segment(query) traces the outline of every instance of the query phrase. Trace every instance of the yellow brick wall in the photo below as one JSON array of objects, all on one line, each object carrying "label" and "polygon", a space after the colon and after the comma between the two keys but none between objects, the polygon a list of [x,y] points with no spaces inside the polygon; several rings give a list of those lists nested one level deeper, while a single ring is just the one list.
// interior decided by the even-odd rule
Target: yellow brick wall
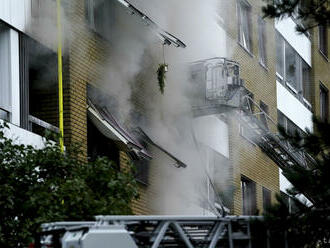
[{"label": "yellow brick wall", "polygon": [[[132,205],[132,209],[134,214],[139,215],[148,215],[152,214],[152,212],[150,208],[148,193],[147,186],[140,183],[138,183],[139,198],[137,200],[133,200]],[[120,151],[120,168],[124,170],[128,168],[128,164],[132,162],[130,158],[125,151]]]},{"label": "yellow brick wall", "polygon": [[[319,35],[318,28],[314,28],[314,29],[310,31],[311,35],[312,47],[312,81],[314,85],[313,86],[314,94],[313,96],[314,102],[312,103],[313,107],[313,113],[319,116],[320,112],[320,103],[319,98],[320,94],[320,90],[319,86],[321,81],[330,91],[330,65],[327,58],[322,55],[319,50]],[[329,28],[327,29],[328,35],[328,58],[330,54],[330,32]]]},{"label": "yellow brick wall", "polygon": [[[222,25],[226,30],[228,36],[227,41],[233,48],[230,52],[230,57],[240,63],[240,74],[244,82],[246,88],[253,93],[255,102],[259,104],[260,100],[267,104],[269,108],[269,116],[277,123],[276,83],[275,74],[276,59],[275,50],[275,34],[274,21],[266,19],[266,54],[267,68],[264,68],[259,62],[258,33],[258,17],[262,15],[261,8],[262,0],[249,0],[251,7],[251,17],[252,49],[248,53],[238,42],[237,18],[236,1],[224,1],[223,5],[226,10],[225,17],[225,25]],[[230,135],[230,155],[233,167],[233,182],[235,189],[232,213],[237,215],[242,214],[242,195],[240,183],[242,174],[256,183],[256,188],[257,208],[261,214],[263,210],[262,191],[262,187],[271,190],[272,200],[274,204],[276,193],[279,193],[279,170],[277,165],[257,146],[253,144],[239,134],[239,126],[237,122],[232,120]],[[276,131],[276,125],[270,127],[272,131]]]}]

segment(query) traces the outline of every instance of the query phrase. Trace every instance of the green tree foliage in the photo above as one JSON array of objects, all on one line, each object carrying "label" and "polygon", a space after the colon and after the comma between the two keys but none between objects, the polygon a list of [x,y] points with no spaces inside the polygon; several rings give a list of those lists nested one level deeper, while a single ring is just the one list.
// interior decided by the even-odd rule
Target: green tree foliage
[{"label": "green tree foliage", "polygon": [[[293,188],[287,192],[294,204],[294,208],[290,208],[285,197],[277,196],[278,203],[269,209],[265,217],[265,225],[269,228],[272,247],[285,247],[285,241],[289,247],[330,247],[330,131],[330,124],[319,121],[315,117],[314,122],[314,133],[309,132],[303,137],[297,133],[293,136],[287,137],[297,149],[304,149],[315,159],[315,163],[310,163],[308,167],[294,166],[283,169],[284,176],[292,183]],[[312,204],[303,204],[295,198],[303,194],[310,200]]]},{"label": "green tree foliage", "polygon": [[31,146],[18,145],[4,136],[4,130],[1,126],[0,134],[0,247],[26,247],[42,223],[57,221],[92,220],[94,215],[119,214],[131,214],[130,201],[138,197],[136,181],[133,174],[130,170],[124,171],[118,171],[117,166],[106,158],[100,158],[92,163],[83,162],[78,158],[80,153],[78,148],[67,149],[65,154],[61,153],[59,146],[47,141],[43,149],[36,149]]},{"label": "green tree foliage", "polygon": [[330,20],[330,11],[329,7],[330,1],[328,0],[264,0],[267,4],[263,7],[263,11],[266,17],[277,18],[281,18],[287,16],[292,16],[294,15],[297,20],[299,20],[301,25],[298,25],[297,30],[301,32],[304,32],[314,27],[321,25],[328,25]]}]

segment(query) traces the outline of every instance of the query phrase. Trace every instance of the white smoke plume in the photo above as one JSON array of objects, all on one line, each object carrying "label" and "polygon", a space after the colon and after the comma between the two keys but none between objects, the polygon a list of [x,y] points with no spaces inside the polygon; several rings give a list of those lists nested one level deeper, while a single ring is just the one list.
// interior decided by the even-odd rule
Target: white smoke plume
[{"label": "white smoke plume", "polygon": [[[213,168],[207,168],[210,160],[204,147],[196,143],[193,126],[194,120],[191,109],[191,101],[193,97],[190,79],[189,64],[195,61],[215,57],[230,57],[231,51],[225,32],[219,24],[222,20],[219,14],[218,0],[130,0],[130,2],[156,22],[160,27],[176,36],[186,43],[187,48],[183,49],[172,46],[164,46],[156,33],[143,23],[141,19],[129,12],[115,0],[110,0],[114,2],[113,21],[108,30],[107,36],[110,44],[110,52],[106,61],[95,65],[104,76],[98,79],[97,83],[109,97],[107,101],[109,110],[115,114],[118,120],[133,128],[139,126],[156,142],[188,165],[186,169],[174,168],[172,160],[154,148],[153,153],[154,157],[150,165],[150,184],[148,188],[148,194],[152,200],[148,203],[153,210],[153,214],[208,214],[209,206],[214,199],[212,191],[208,184],[208,176],[214,177]],[[159,64],[165,61],[169,66],[169,70],[166,75],[165,95],[160,94],[156,72]],[[66,30],[79,27],[83,29],[80,24],[71,19],[65,17],[71,13],[64,12],[63,20]],[[79,47],[82,56],[89,52],[90,45],[86,43],[86,47]],[[69,44],[80,38],[71,35]],[[226,182],[228,171],[219,177]],[[53,33],[49,35],[44,35],[45,40],[48,36],[52,40],[56,40]],[[228,146],[228,142],[224,140],[222,146]],[[50,28],[45,34],[57,29]]]},{"label": "white smoke plume", "polygon": [[[207,168],[207,157],[205,153],[196,143],[193,128],[193,117],[191,111],[191,86],[189,70],[189,64],[195,61],[215,57],[227,57],[230,52],[227,47],[225,33],[219,25],[218,5],[216,0],[184,0],[180,1],[172,0],[136,0],[130,2],[150,17],[164,29],[182,39],[187,45],[186,49],[165,46],[164,49],[161,42],[152,31],[141,27],[141,20],[134,18],[135,25],[127,20],[130,16],[125,16],[122,20],[126,27],[115,31],[114,48],[114,59],[109,60],[109,74],[105,80],[111,96],[116,96],[120,117],[132,126],[140,126],[159,144],[189,165],[186,169],[178,169],[172,166],[173,162],[167,157],[154,150],[154,157],[150,166],[151,180],[148,190],[153,195],[151,205],[155,214],[208,214],[207,210],[212,199],[212,189],[207,188],[208,176],[206,172]],[[164,95],[159,94],[156,75],[157,65],[165,61],[170,66],[167,75]],[[132,113],[141,111],[142,104],[143,114],[147,120],[141,122],[139,118],[132,118]],[[229,146],[225,142],[223,146]]]}]

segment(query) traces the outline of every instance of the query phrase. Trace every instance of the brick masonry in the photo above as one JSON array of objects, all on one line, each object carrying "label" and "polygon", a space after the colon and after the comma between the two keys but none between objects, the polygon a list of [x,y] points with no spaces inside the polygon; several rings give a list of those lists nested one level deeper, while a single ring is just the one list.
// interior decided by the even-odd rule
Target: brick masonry
[{"label": "brick masonry", "polygon": [[[102,70],[99,65],[105,61],[108,53],[111,49],[109,44],[99,36],[91,31],[87,26],[84,19],[85,12],[84,7],[84,1],[75,0],[68,3],[71,21],[69,36],[66,40],[69,44],[65,59],[65,68],[64,79],[65,87],[64,98],[65,106],[64,110],[65,138],[66,145],[73,142],[81,144],[86,160],[87,152],[87,119],[86,104],[87,96],[86,87],[88,83],[95,84],[102,76]],[[251,26],[252,30],[252,47],[251,52],[246,51],[238,42],[237,21],[236,14],[236,1],[222,0],[219,10],[224,19],[221,25],[225,28],[227,35],[227,43],[232,48],[229,52],[232,59],[240,63],[241,77],[245,82],[245,86],[254,94],[254,98],[257,103],[261,100],[269,106],[269,114],[273,120],[277,121],[276,84],[275,73],[276,60],[275,51],[275,30],[273,20],[266,20],[266,38],[267,68],[263,67],[259,62],[258,39],[258,17],[262,15],[261,10],[262,0],[249,0],[252,10]],[[262,186],[272,191],[272,202],[275,202],[275,194],[279,192],[279,171],[277,165],[257,147],[239,134],[239,127],[236,121],[230,119],[230,156],[233,169],[232,182],[235,187],[231,209],[233,214],[242,214],[242,193],[240,187],[241,174],[256,182],[257,198],[257,207],[262,214]],[[312,61],[313,65],[312,74],[314,87],[313,106],[314,113],[319,114],[319,80],[330,89],[329,75],[330,71],[328,61],[318,52],[318,37],[316,29],[311,32],[312,48]],[[158,170],[155,166],[150,172],[150,186],[139,185],[140,199],[131,203],[135,214],[151,214],[157,211],[151,207],[151,201],[156,201],[158,196],[153,189],[152,184],[157,184]],[[123,150],[120,154],[121,167],[125,167],[130,159]]]}]

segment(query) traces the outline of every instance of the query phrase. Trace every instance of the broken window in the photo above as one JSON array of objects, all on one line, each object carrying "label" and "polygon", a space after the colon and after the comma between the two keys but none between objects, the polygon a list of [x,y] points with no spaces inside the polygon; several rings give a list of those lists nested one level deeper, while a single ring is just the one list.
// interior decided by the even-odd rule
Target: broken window
[{"label": "broken window", "polygon": [[327,26],[323,25],[320,25],[319,28],[319,49],[322,54],[326,57],[328,57],[328,43]]},{"label": "broken window", "polygon": [[89,118],[87,121],[87,136],[88,144],[87,142],[88,157],[89,161],[94,161],[99,157],[106,157],[108,158],[115,163],[115,164],[118,170],[119,168],[119,152],[118,145],[112,140],[104,136],[90,120]]},{"label": "broken window", "polygon": [[239,43],[246,49],[250,52],[251,52],[251,7],[249,3],[247,1],[243,0],[238,0],[238,4],[237,8],[238,12],[238,31]]},{"label": "broken window", "polygon": [[85,0],[85,8],[86,18],[89,25],[93,30],[105,38],[110,39],[111,33],[111,25],[113,24],[114,20],[114,9],[113,0]]},{"label": "broken window", "polygon": [[265,128],[268,129],[267,115],[269,114],[269,109],[267,104],[266,104],[262,101],[260,101],[260,107],[263,113],[260,114],[260,119]]},{"label": "broken window", "polygon": [[146,149],[147,144],[134,133],[129,131],[116,120],[114,113],[109,111],[109,106],[112,110],[116,109],[116,102],[108,95],[101,90],[91,85],[87,85],[88,103],[88,107],[87,111],[88,115],[88,133],[87,137],[88,149],[88,156],[91,161],[95,160],[97,157],[104,156],[115,162],[119,170],[120,164],[120,151],[124,151],[130,158],[136,168],[136,179],[141,183],[146,184],[148,183],[149,161],[151,158]]},{"label": "broken window", "polygon": [[328,90],[321,82],[320,85],[320,117],[323,121],[327,121],[328,119],[328,105],[329,101]]},{"label": "broken window", "polygon": [[310,67],[300,56],[294,49],[291,45],[288,44],[280,34],[276,31],[276,62],[276,72],[277,80],[283,84],[291,92],[308,108],[311,109],[312,91],[313,84],[312,86],[310,75]]},{"label": "broken window", "polygon": [[43,136],[45,129],[55,132],[58,132],[58,95],[57,72],[57,54],[53,51],[23,34],[20,34],[20,112],[21,127]]},{"label": "broken window", "polygon": [[0,24],[0,80],[0,119],[7,120],[8,122],[10,118],[11,106],[11,94],[10,89],[11,91],[10,81],[11,83],[10,76],[10,39],[9,34],[10,30],[3,25]]},{"label": "broken window", "polygon": [[242,208],[243,215],[254,215],[257,213],[256,202],[256,186],[255,182],[251,180],[244,176],[242,176],[241,179],[242,200],[243,210]]},{"label": "broken window", "polygon": [[269,209],[271,205],[271,191],[264,187],[263,188],[263,210],[264,212],[268,210],[266,209]]},{"label": "broken window", "polygon": [[[150,161],[151,160],[138,157],[135,153],[131,152],[129,154],[134,166],[135,170],[135,179],[139,182],[145,185],[148,185],[149,181],[149,171]],[[139,139],[139,143],[143,145],[146,149],[148,147],[147,143]]]},{"label": "broken window", "polygon": [[260,16],[258,19],[258,27],[259,45],[259,60],[261,64],[265,67],[267,67],[267,63],[266,48],[266,23]]}]

